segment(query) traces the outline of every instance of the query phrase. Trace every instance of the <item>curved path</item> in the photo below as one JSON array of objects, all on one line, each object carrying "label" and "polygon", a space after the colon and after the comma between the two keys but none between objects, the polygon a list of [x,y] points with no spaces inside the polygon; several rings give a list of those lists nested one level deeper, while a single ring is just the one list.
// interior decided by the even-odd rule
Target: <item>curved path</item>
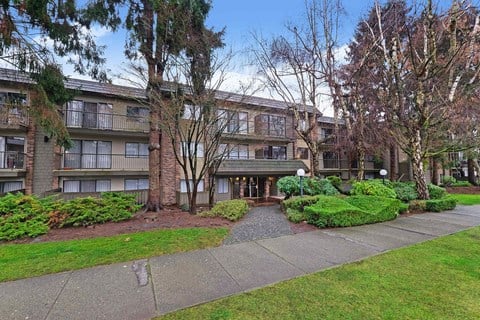
[{"label": "curved path", "polygon": [[278,204],[271,206],[261,206],[252,208],[248,214],[238,223],[233,227],[228,238],[224,239],[224,245],[270,238],[293,234],[290,224],[286,218],[285,214],[282,213]]}]

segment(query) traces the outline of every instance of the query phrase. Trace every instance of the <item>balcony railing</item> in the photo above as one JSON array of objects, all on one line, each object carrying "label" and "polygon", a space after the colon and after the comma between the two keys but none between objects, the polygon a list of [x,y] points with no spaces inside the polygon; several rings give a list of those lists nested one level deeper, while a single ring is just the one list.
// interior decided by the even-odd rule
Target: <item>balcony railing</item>
[{"label": "balcony railing", "polygon": [[110,113],[92,113],[80,111],[66,110],[64,113],[64,117],[65,125],[69,128],[76,128],[100,130],[122,131],[127,132],[142,132],[147,133],[149,130],[149,121],[148,117],[136,116],[129,116]]},{"label": "balcony railing", "polygon": [[25,169],[25,155],[26,154],[15,151],[8,151],[4,152],[0,152],[0,170],[5,169]]},{"label": "balcony railing", "polygon": [[62,170],[80,169],[125,170],[148,170],[148,156],[127,156],[124,154],[94,154],[64,153],[62,161]]},{"label": "balcony railing", "polygon": [[28,119],[27,112],[24,110],[16,108],[10,108],[2,107],[2,105],[0,105],[0,127],[13,127],[28,126]]}]

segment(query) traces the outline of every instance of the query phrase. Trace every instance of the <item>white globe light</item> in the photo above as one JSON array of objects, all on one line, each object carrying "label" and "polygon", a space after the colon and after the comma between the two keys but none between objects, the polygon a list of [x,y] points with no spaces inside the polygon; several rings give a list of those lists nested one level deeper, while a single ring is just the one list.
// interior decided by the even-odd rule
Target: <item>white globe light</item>
[{"label": "white globe light", "polygon": [[297,172],[297,176],[301,177],[305,176],[305,170],[303,169],[298,169]]},{"label": "white globe light", "polygon": [[382,176],[386,176],[388,172],[386,171],[388,170],[382,169],[379,171],[379,174]]}]

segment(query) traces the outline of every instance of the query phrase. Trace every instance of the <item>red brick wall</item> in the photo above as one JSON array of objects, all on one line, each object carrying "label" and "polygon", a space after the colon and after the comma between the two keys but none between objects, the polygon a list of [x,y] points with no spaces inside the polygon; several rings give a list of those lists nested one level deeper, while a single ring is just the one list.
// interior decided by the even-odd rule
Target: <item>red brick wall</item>
[{"label": "red brick wall", "polygon": [[168,134],[162,134],[161,138],[160,163],[160,189],[161,205],[172,205],[176,203],[176,191],[178,182],[177,179],[177,171],[176,169],[177,165],[174,153],[174,147]]}]

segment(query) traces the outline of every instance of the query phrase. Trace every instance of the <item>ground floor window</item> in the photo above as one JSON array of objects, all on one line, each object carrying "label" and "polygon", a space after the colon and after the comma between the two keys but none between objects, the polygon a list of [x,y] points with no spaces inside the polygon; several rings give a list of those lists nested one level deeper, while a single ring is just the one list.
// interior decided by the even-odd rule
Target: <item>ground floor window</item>
[{"label": "ground floor window", "polygon": [[124,184],[124,190],[128,191],[129,190],[145,190],[149,188],[149,181],[150,180],[141,178],[142,179],[125,179]]},{"label": "ground floor window", "polygon": [[21,190],[23,188],[23,184],[22,181],[8,181],[4,182],[0,182],[0,193],[4,193]]},{"label": "ground floor window", "polygon": [[[187,191],[187,180],[185,179],[181,179],[180,182],[180,192],[182,193],[186,193]],[[202,179],[200,182],[199,180],[197,192],[204,192],[204,182]],[[193,184],[192,180],[188,180],[188,182],[190,186],[190,190],[194,189],[193,188]]]},{"label": "ground floor window", "polygon": [[104,192],[111,191],[111,180],[65,180],[63,183],[63,192],[67,193],[76,192]]},{"label": "ground floor window", "polygon": [[220,194],[227,194],[229,191],[229,182],[228,178],[217,178],[217,193]]}]

